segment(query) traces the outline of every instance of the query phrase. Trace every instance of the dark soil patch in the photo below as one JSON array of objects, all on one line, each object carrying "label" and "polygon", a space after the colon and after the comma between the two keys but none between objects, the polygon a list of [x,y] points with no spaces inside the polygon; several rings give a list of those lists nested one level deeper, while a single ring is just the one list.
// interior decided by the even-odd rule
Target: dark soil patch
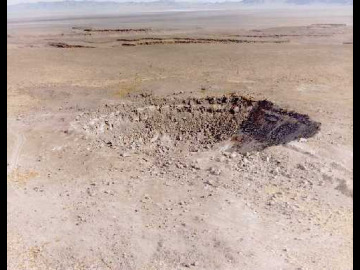
[{"label": "dark soil patch", "polygon": [[61,42],[53,42],[49,43],[49,46],[59,48],[95,48],[91,46],[77,45],[73,45]]},{"label": "dark soil patch", "polygon": [[263,40],[241,39],[227,39],[221,38],[223,39],[211,38],[147,38],[129,39],[122,38],[116,40],[122,42],[122,46],[129,46],[129,44],[136,45],[142,46],[140,45],[155,45],[178,44],[211,44],[215,43],[228,44],[233,43],[237,44],[248,43],[286,43],[290,40]]},{"label": "dark soil patch", "polygon": [[116,29],[98,29],[86,28],[81,30],[88,32],[126,32],[124,33],[131,32],[148,32],[152,30],[149,28],[134,28]]}]

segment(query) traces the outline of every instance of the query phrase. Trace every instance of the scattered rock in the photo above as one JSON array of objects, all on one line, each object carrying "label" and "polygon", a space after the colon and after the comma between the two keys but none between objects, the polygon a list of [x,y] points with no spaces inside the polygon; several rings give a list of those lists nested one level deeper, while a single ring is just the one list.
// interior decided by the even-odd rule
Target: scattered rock
[{"label": "scattered rock", "polygon": [[306,167],[302,164],[298,164],[297,167],[298,169],[302,170],[306,170]]},{"label": "scattered rock", "polygon": [[191,165],[191,169],[192,168],[196,170],[200,170],[201,168],[197,162],[193,162]]},{"label": "scattered rock", "polygon": [[234,152],[230,154],[230,158],[234,159],[235,158],[238,156],[236,152]]},{"label": "scattered rock", "polygon": [[216,175],[220,175],[222,171],[221,170],[221,169],[213,167],[212,166],[209,170],[211,174]]}]

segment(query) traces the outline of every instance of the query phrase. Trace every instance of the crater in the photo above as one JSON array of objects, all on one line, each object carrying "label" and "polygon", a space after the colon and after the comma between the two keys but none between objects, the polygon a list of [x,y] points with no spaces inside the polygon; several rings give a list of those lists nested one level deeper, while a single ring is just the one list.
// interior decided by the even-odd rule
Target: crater
[{"label": "crater", "polygon": [[83,112],[77,118],[73,126],[95,139],[98,144],[106,145],[112,148],[125,148],[138,149],[146,147],[154,149],[161,145],[167,145],[169,150],[178,148],[183,150],[196,151],[226,145],[226,149],[243,153],[255,150],[259,151],[267,147],[284,144],[300,138],[308,138],[313,136],[320,130],[320,123],[312,120],[307,115],[285,110],[266,100],[257,101],[236,95],[223,96],[219,97],[191,98],[182,99],[178,97],[156,98],[144,94],[115,105],[106,105],[93,112]]}]

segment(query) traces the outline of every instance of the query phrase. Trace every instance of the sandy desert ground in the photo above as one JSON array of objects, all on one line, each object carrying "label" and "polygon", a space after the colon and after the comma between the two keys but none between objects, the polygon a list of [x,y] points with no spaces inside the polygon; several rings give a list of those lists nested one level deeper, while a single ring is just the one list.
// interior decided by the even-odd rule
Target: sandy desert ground
[{"label": "sandy desert ground", "polygon": [[8,138],[7,191],[8,269],[249,269],[253,270],[288,269],[353,269],[353,135],[353,56],[352,11],[335,12],[259,11],[237,11],[151,13],[143,15],[22,21],[9,21],[7,41],[8,68],[7,79],[7,134]]}]

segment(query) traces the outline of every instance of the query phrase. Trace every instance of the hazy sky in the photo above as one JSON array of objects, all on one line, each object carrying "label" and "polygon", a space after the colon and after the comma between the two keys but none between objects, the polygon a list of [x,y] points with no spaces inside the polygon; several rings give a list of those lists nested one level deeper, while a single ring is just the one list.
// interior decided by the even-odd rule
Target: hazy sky
[{"label": "hazy sky", "polygon": [[[47,2],[62,1],[60,0],[7,0],[7,4],[9,5],[21,3],[30,3],[43,2]],[[138,2],[147,2],[156,1],[154,0],[94,0],[99,2],[103,1],[124,2],[131,2],[129,1]],[[174,0],[177,1],[196,2],[217,2],[226,1],[224,0]],[[243,1],[241,0],[231,0],[234,1]],[[79,0],[81,1],[85,1],[87,0]]]},{"label": "hazy sky", "polygon": [[[7,4],[9,5],[23,3],[27,3],[46,2],[50,2],[67,1],[65,0],[7,0]],[[156,0],[71,0],[74,1],[93,1],[104,2],[108,1],[119,2],[147,2],[158,1]],[[225,1],[240,2],[244,0],[169,0],[167,1],[184,2],[221,2]],[[270,3],[274,2],[279,3],[286,2],[286,0],[268,0],[265,2]],[[339,0],[339,3],[344,2],[346,1],[344,0]],[[316,2],[316,0],[313,1]]]}]

